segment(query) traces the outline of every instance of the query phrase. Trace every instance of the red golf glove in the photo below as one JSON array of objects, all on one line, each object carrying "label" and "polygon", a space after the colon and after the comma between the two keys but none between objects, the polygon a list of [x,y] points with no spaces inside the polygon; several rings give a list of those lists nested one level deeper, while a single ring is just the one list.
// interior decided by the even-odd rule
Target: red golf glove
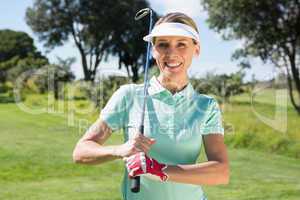
[{"label": "red golf glove", "polygon": [[130,178],[141,175],[146,174],[150,174],[159,177],[161,181],[167,181],[168,177],[168,176],[163,170],[168,167],[167,166],[166,164],[162,164],[157,161],[154,159],[147,156],[144,152],[140,152],[125,159],[126,163],[127,170]]}]

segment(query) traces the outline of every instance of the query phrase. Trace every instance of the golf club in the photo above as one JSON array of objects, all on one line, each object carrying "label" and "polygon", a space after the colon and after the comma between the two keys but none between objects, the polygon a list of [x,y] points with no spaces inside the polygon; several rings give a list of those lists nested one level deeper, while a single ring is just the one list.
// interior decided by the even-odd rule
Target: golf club
[{"label": "golf club", "polygon": [[[142,108],[141,119],[139,126],[139,132],[142,134],[144,134],[144,122],[145,110],[148,93],[147,88],[148,90],[148,71],[150,58],[150,54],[151,42],[148,41],[147,46],[146,63],[144,69],[144,96]],[[152,14],[153,16],[152,11],[150,8],[144,8],[136,13],[135,18],[135,20],[139,20],[148,15],[149,15],[150,20],[149,25],[149,35],[152,29]],[[131,191],[135,193],[139,192],[140,190],[140,177],[138,176],[133,179],[132,178],[131,187]]]}]

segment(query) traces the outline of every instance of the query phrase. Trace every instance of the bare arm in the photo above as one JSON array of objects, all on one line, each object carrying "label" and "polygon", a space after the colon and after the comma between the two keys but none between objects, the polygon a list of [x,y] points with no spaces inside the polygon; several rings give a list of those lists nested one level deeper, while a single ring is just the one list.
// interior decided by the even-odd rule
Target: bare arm
[{"label": "bare arm", "polygon": [[207,157],[208,161],[203,163],[189,165],[185,165],[169,166],[165,170],[169,177],[169,181],[192,184],[203,185],[209,185],[228,184],[229,180],[229,164],[226,147],[224,143],[223,135],[218,134],[212,134],[204,136],[204,142],[205,150]]},{"label": "bare arm", "polygon": [[111,130],[107,124],[99,119],[86,131],[86,132],[81,139],[77,143],[73,152],[73,159],[75,163],[92,164],[99,164],[108,161],[120,158],[121,157],[116,155],[116,146],[103,146],[104,142],[111,136]]},{"label": "bare arm", "polygon": [[140,134],[137,134],[136,137],[130,140],[123,144],[119,145],[113,145],[109,146],[107,145],[103,145],[107,139],[111,136],[112,131],[110,127],[103,121],[98,119],[89,129],[77,143],[73,152],[73,160],[75,163],[90,164],[101,164],[101,163],[121,158],[129,156],[134,154],[138,152],[143,152],[147,153],[152,145],[154,144],[155,140],[146,137]]}]

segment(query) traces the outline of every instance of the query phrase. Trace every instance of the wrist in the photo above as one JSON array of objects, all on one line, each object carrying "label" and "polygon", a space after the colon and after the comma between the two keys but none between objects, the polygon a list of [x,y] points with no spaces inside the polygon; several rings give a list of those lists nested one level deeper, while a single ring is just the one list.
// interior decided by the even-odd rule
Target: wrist
[{"label": "wrist", "polygon": [[162,182],[164,182],[168,180],[168,175],[165,170],[168,166],[167,164],[161,163],[156,160],[151,158],[152,164],[151,163],[152,168],[151,166],[152,169],[148,170],[151,171],[149,172],[159,177]]},{"label": "wrist", "polygon": [[112,156],[113,156],[119,159],[123,158],[121,155],[120,149],[120,145],[116,145],[118,146],[114,146],[110,147],[112,148]]},{"label": "wrist", "polygon": [[162,172],[161,176],[160,177],[161,181],[165,182],[168,181],[169,177],[169,176],[166,171],[167,171],[167,168],[170,167],[166,164],[162,164],[161,172]]},{"label": "wrist", "polygon": [[168,179],[168,181],[176,181],[176,180],[175,176],[176,178],[179,174],[183,173],[183,171],[181,167],[179,166],[181,165],[169,165],[163,170],[166,175],[167,173]]}]

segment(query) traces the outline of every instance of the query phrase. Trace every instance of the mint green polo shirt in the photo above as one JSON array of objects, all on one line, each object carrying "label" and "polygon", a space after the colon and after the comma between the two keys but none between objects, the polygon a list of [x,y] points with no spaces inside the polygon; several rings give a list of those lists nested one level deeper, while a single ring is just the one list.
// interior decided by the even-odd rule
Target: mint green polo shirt
[{"label": "mint green polo shirt", "polygon": [[[224,134],[224,130],[222,124],[221,113],[218,105],[215,99],[206,95],[199,94],[195,91],[190,83],[181,91],[173,94],[162,86],[158,81],[156,77],[152,77],[149,82],[148,95],[145,115],[144,128],[144,135],[148,137],[156,139],[156,143],[154,144],[149,152],[149,156],[153,157],[159,162],[170,165],[185,164],[195,164],[199,155],[202,143],[202,136],[209,134]],[[100,114],[101,119],[104,120],[113,131],[123,128],[124,138],[124,143],[136,133],[140,122],[143,99],[143,84],[129,84],[120,87],[112,96]],[[130,181],[126,169],[125,171],[122,187],[123,200],[205,200],[206,197],[200,185],[185,184],[168,181],[169,182],[162,182],[150,179],[142,175],[140,181],[141,185],[139,194],[130,192]]]}]

